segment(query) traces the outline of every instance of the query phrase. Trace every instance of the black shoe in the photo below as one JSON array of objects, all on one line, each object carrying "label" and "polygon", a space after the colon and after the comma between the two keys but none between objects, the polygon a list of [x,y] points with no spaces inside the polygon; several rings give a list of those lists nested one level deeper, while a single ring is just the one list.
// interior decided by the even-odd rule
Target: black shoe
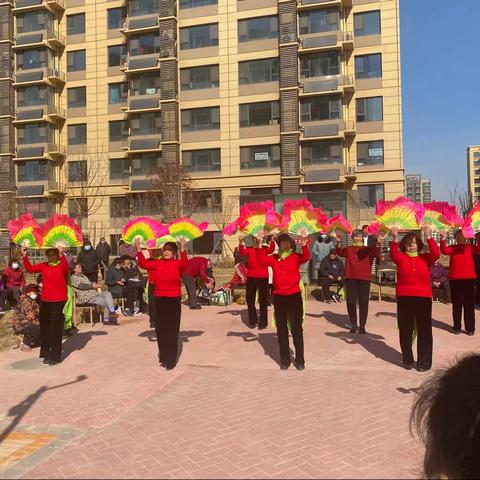
[{"label": "black shoe", "polygon": [[44,358],[43,360],[43,364],[50,364],[50,360],[48,358]]},{"label": "black shoe", "polygon": [[295,362],[295,366],[297,370],[304,370],[305,368],[305,363],[299,363]]},{"label": "black shoe", "polygon": [[200,305],[193,305],[195,306],[190,306],[190,309],[193,310],[198,310],[202,308]]},{"label": "black shoe", "polygon": [[421,373],[429,371],[431,367],[419,366],[417,366],[417,372],[421,372]]},{"label": "black shoe", "polygon": [[359,333],[362,334],[366,334],[366,332],[365,328],[361,327],[360,326]]},{"label": "black shoe", "polygon": [[62,361],[58,360],[51,360],[47,363],[51,366],[59,364]]},{"label": "black shoe", "polygon": [[459,329],[453,328],[452,331],[452,333],[456,334],[454,335],[459,335],[461,334],[461,330]]},{"label": "black shoe", "polygon": [[167,371],[173,370],[175,367],[175,365],[166,365],[165,368]]},{"label": "black shoe", "polygon": [[357,329],[354,327],[353,326],[350,330],[350,334],[351,332],[352,334],[357,332]]},{"label": "black shoe", "polygon": [[408,370],[412,370],[414,366],[414,365],[415,364],[411,363],[402,362],[402,365],[404,369]]},{"label": "black shoe", "polygon": [[134,316],[134,312],[129,309],[125,309],[123,313],[125,317],[126,316],[128,317],[132,317]]},{"label": "black shoe", "polygon": [[466,332],[468,336],[474,336],[474,332],[472,331],[468,331]]},{"label": "black shoe", "polygon": [[248,323],[248,327],[252,329],[256,328],[257,326],[256,322],[255,324],[252,324]]},{"label": "black shoe", "polygon": [[258,328],[258,330],[262,330],[267,329],[267,325],[259,325]]},{"label": "black shoe", "polygon": [[288,370],[288,369],[290,365],[291,364],[281,364],[280,367],[281,370]]}]

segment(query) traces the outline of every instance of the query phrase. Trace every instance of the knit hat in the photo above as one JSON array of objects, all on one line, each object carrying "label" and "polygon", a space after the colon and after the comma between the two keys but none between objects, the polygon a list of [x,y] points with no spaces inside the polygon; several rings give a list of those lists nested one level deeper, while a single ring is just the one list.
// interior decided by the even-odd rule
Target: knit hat
[{"label": "knit hat", "polygon": [[24,287],[24,293],[27,294],[31,292],[38,292],[38,286],[35,284],[29,284]]}]

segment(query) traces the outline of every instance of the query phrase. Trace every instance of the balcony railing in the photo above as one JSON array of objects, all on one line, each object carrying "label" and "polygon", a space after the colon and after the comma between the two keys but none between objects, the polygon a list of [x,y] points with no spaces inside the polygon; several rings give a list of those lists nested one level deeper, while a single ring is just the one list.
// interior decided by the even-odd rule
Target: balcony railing
[{"label": "balcony railing", "polygon": [[160,61],[159,63],[160,56],[157,52],[153,54],[133,56],[127,56],[123,66],[121,69],[127,73],[135,73],[145,71],[151,71],[158,70],[160,66]]},{"label": "balcony railing", "polygon": [[347,75],[337,75],[333,76],[327,76],[316,79],[309,78],[299,83],[302,88],[302,93],[307,94],[330,93],[339,91],[343,88],[344,90],[354,88],[354,83],[353,76]]},{"label": "balcony railing", "polygon": [[349,32],[343,32],[340,30],[336,31],[326,32],[321,32],[301,35],[300,42],[300,49],[303,50],[313,51],[331,48],[333,47],[344,48],[353,48],[353,33]]},{"label": "balcony railing", "polygon": [[46,67],[38,67],[40,68],[26,69],[17,69],[15,75],[15,84],[23,84],[21,85],[32,83],[49,82],[53,84],[65,83],[65,73],[58,69]]},{"label": "balcony railing", "polygon": [[59,31],[51,30],[44,30],[33,32],[25,32],[17,35],[16,43],[13,48],[19,50],[17,49],[29,48],[40,45],[46,45],[53,48],[61,47],[65,47],[65,36],[58,32]]},{"label": "balcony railing", "polygon": [[52,11],[63,11],[65,8],[65,0],[16,0],[15,5],[14,11],[22,12],[25,11],[30,11],[38,9],[46,8]]}]

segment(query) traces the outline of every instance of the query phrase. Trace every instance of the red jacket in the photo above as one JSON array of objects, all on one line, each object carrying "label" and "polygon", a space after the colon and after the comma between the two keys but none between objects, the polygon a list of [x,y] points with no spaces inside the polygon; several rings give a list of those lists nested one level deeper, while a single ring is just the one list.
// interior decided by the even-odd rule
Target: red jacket
[{"label": "red jacket", "polygon": [[475,269],[474,256],[475,254],[480,253],[480,247],[476,245],[466,244],[462,245],[458,244],[451,246],[447,246],[444,240],[441,240],[440,245],[440,249],[442,254],[450,256],[449,273],[448,278],[452,280],[467,279],[474,279],[477,277]]},{"label": "red jacket", "polygon": [[19,269],[15,270],[9,266],[3,271],[2,276],[5,277],[6,283],[6,288],[15,288],[22,289],[25,284],[25,278],[23,272]]},{"label": "red jacket", "polygon": [[[269,278],[268,267],[259,263],[257,252],[258,249],[251,247],[244,247],[243,245],[239,245],[239,252],[241,256],[247,257],[247,261],[248,275],[249,278]],[[275,249],[275,245],[272,241],[268,247],[262,247],[261,249],[265,251],[266,255],[273,253]]]},{"label": "red jacket", "polygon": [[42,287],[40,297],[43,302],[65,302],[67,299],[67,281],[69,273],[69,266],[67,261],[63,255],[60,255],[60,263],[55,266],[50,265],[46,262],[32,265],[26,256],[23,257],[23,264],[26,271],[30,273],[40,273],[42,276]]},{"label": "red jacket", "polygon": [[286,258],[281,260],[277,253],[267,257],[267,249],[263,248],[256,248],[258,262],[262,265],[272,267],[273,273],[273,294],[283,296],[293,295],[300,292],[300,265],[310,260],[310,253],[308,245],[302,246],[302,254],[293,253]]},{"label": "red jacket", "polygon": [[353,246],[343,247],[337,247],[336,252],[338,256],[346,258],[346,263],[345,278],[349,279],[366,280],[370,281],[373,262],[375,258],[380,259],[380,247],[378,244],[374,249],[367,247],[359,247]]},{"label": "red jacket", "polygon": [[396,242],[390,242],[390,255],[391,259],[397,266],[397,280],[396,293],[397,297],[409,296],[416,297],[425,297],[430,298],[432,295],[430,272],[430,266],[440,257],[440,251],[434,239],[430,238],[428,242],[430,253],[421,253],[416,257],[411,257],[407,255],[399,250],[399,244]]},{"label": "red jacket", "polygon": [[140,267],[150,271],[154,271],[154,282],[155,287],[154,292],[155,297],[181,297],[181,274],[187,266],[188,259],[186,252],[181,252],[181,260],[175,259],[168,260],[162,259],[146,259],[142,252],[138,252],[137,259]]},{"label": "red jacket", "polygon": [[208,266],[208,259],[201,257],[193,257],[188,260],[187,266],[183,273],[195,279],[195,278],[200,277],[207,284],[210,280],[206,273]]}]

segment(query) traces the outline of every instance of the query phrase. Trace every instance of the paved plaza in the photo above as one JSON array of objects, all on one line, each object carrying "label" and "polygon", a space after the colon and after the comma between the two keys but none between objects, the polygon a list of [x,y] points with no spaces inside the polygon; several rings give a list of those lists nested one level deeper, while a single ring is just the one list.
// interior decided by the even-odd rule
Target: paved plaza
[{"label": "paved plaza", "polygon": [[[0,354],[0,433],[0,478],[419,478],[424,449],[409,433],[409,414],[416,389],[428,375],[401,369],[394,303],[372,301],[366,336],[349,334],[345,306],[309,301],[305,327],[306,371],[298,371],[292,367],[286,372],[279,370],[276,337],[271,327],[259,333],[245,327],[245,306],[207,307],[195,312],[184,307],[181,330],[181,355],[177,369],[167,372],[158,366],[155,338],[145,315],[126,320],[121,326],[81,325],[79,334],[64,341],[64,362],[57,366],[45,366],[37,359],[38,349],[28,354],[15,350]],[[446,365],[461,353],[478,350],[478,337],[454,336],[449,332],[450,306],[434,304],[434,369]]]}]

